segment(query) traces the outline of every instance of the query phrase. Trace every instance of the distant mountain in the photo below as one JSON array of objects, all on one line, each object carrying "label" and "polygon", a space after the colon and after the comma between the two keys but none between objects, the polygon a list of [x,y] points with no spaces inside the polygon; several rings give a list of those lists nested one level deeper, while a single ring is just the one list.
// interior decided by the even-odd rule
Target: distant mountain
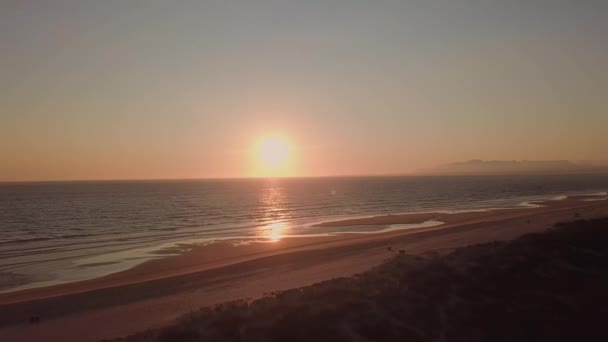
[{"label": "distant mountain", "polygon": [[608,165],[603,165],[595,163],[573,162],[566,160],[483,160],[476,159],[463,162],[458,162],[442,165],[434,169],[428,171],[432,174],[453,174],[458,175],[489,174],[571,174],[594,173],[608,173]]}]

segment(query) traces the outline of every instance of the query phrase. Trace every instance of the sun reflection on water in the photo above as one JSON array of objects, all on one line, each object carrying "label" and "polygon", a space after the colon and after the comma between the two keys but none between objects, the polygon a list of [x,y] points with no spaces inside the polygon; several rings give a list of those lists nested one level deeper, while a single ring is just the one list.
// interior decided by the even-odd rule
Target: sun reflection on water
[{"label": "sun reflection on water", "polygon": [[287,197],[280,180],[269,180],[260,195],[260,201],[264,206],[264,215],[265,220],[268,224],[264,227],[260,236],[270,242],[277,242],[284,238],[288,230],[288,225],[284,222],[290,216],[286,206],[287,202]]},{"label": "sun reflection on water", "polygon": [[269,241],[276,242],[280,241],[283,237],[287,228],[285,223],[283,222],[274,222],[276,223],[269,224],[266,229],[264,235]]}]

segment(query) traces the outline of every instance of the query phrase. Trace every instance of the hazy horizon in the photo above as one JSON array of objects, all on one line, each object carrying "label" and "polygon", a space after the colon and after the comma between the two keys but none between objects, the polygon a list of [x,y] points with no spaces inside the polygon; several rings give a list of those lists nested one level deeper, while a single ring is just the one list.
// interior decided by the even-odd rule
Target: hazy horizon
[{"label": "hazy horizon", "polygon": [[485,1],[272,1],[57,1],[7,1],[0,4],[0,71],[0,181],[97,180],[347,176],[417,174],[446,164],[471,160],[581,160],[606,162],[607,133],[608,45],[608,2],[599,1],[551,1],[490,3]]},{"label": "hazy horizon", "polygon": [[[202,177],[180,178],[94,178],[72,179],[48,179],[0,180],[0,183],[71,182],[140,181],[178,181],[211,180],[233,180],[295,178],[342,178],[407,177],[426,177],[461,176],[529,176],[550,175],[554,176],[579,175],[597,175],[608,174],[608,162],[584,163],[579,164],[564,160],[555,161],[547,160],[534,161],[498,160],[483,161],[474,159],[466,161],[449,163],[429,168],[406,173],[379,173],[359,174],[355,173],[347,174],[315,175],[295,176],[291,175],[285,176],[252,176],[230,177]],[[476,162],[481,162],[489,164],[496,163],[545,163],[566,162],[570,167],[562,168],[548,166],[530,170],[525,168],[518,169],[508,168],[469,168],[463,169],[458,167],[466,166]]]}]

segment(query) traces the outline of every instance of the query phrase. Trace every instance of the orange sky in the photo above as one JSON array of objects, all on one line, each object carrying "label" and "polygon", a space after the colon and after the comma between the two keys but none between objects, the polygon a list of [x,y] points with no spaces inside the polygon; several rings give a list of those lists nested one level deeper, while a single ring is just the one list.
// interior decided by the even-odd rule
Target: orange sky
[{"label": "orange sky", "polygon": [[606,6],[601,1],[588,6],[565,1],[515,2],[434,1],[416,2],[323,1],[289,2],[262,1],[181,3],[115,2],[84,3],[62,0],[0,5],[0,44],[4,53],[0,63],[0,181],[25,180],[192,178],[261,176],[278,172],[261,171],[256,147],[260,139],[271,134],[283,135],[290,145],[289,165],[277,174],[288,176],[313,176],[367,174],[410,173],[444,163],[472,159],[543,159],[606,160],[608,109],[606,98],[608,61]]}]

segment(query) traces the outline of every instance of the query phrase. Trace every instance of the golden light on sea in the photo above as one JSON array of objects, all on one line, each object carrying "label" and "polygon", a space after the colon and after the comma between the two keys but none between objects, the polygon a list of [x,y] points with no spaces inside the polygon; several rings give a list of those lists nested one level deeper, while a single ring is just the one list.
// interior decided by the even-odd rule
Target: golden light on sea
[{"label": "golden light on sea", "polygon": [[285,223],[280,222],[274,223],[268,225],[267,230],[264,236],[272,242],[275,242],[280,241],[282,237],[283,238],[285,231],[286,227]]}]

